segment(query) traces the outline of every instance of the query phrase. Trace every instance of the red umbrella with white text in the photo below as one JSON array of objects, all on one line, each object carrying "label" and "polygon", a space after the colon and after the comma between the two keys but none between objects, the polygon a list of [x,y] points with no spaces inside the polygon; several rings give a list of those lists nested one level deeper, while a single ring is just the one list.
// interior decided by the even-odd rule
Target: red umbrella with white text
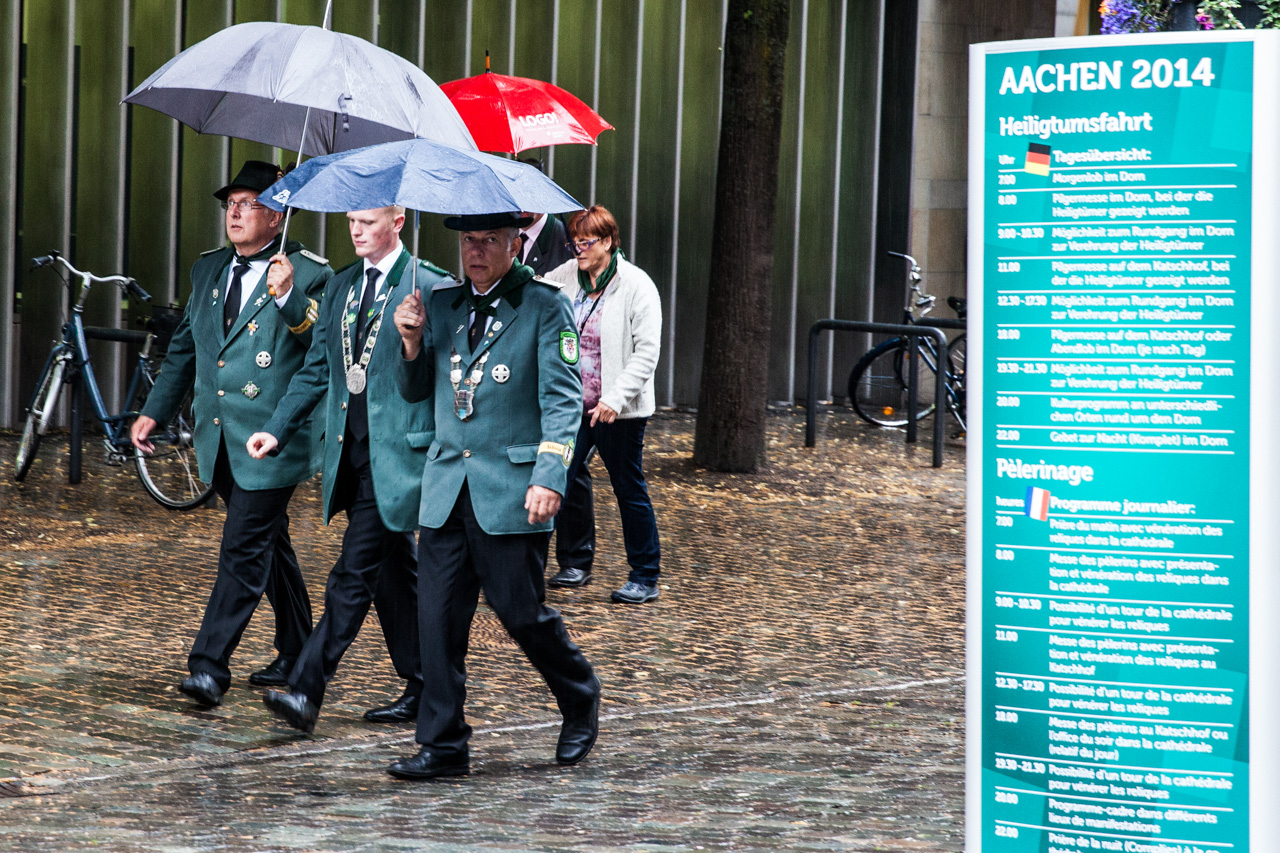
[{"label": "red umbrella with white text", "polygon": [[528,149],[561,144],[594,144],[600,133],[613,127],[586,104],[568,91],[543,81],[494,73],[487,70],[483,74],[441,84],[440,88],[458,111],[480,150],[516,154]]}]

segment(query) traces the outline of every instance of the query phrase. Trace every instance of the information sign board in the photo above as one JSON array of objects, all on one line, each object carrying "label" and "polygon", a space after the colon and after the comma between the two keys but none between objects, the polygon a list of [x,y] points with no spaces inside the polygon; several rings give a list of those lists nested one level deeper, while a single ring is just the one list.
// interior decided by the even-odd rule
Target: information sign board
[{"label": "information sign board", "polygon": [[[1252,32],[1006,42],[972,47],[970,100],[969,640],[968,849],[972,851],[1191,853],[1280,850],[1280,836],[1255,834],[1275,821],[1274,807],[1258,809],[1259,759],[1259,724],[1255,691],[1274,696],[1273,647],[1258,646],[1280,614],[1258,606],[1274,602],[1275,536],[1280,510],[1274,500],[1275,362],[1277,198],[1275,119],[1276,75],[1277,34]],[[1274,709],[1261,711],[1275,728]]]}]

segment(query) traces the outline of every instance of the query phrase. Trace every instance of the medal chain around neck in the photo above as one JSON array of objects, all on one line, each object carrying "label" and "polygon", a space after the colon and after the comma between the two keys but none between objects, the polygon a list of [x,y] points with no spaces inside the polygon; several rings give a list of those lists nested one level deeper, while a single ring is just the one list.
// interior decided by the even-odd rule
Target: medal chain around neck
[{"label": "medal chain around neck", "polygon": [[[386,308],[390,300],[386,298],[390,293],[389,288],[382,298],[383,304],[371,325],[359,361],[359,366],[363,369],[367,368],[380,328]],[[350,329],[356,318],[350,311],[344,311],[344,316],[341,325],[342,351],[345,370],[350,370],[353,365],[353,352]],[[354,299],[354,284],[349,290],[346,306],[349,309]]]},{"label": "medal chain around neck", "polygon": [[[455,348],[451,348],[450,363],[451,361],[450,380],[455,396],[455,413],[463,420],[467,420],[473,412],[473,402],[474,394],[484,377],[484,368],[493,350],[486,350],[469,374],[470,386],[463,392],[461,388],[463,373],[461,366],[461,357]],[[465,394],[465,404],[460,400],[459,393]]]}]

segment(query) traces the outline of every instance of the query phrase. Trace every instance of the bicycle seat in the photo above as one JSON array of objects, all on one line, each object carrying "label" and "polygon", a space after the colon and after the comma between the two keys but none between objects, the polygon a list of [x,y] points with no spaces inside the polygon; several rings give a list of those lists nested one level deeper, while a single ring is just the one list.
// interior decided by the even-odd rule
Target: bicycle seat
[{"label": "bicycle seat", "polygon": [[967,308],[967,298],[963,297],[949,296],[947,299],[948,306],[962,319],[966,318]]}]

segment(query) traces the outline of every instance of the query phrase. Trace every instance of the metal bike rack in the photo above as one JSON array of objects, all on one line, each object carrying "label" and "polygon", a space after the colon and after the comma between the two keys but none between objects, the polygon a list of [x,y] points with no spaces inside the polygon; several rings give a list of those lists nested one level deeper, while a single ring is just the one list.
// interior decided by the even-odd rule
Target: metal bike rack
[{"label": "metal bike rack", "polygon": [[[817,368],[819,334],[824,330],[879,333],[909,337],[913,353],[918,351],[920,337],[932,337],[938,346],[938,363],[940,367],[949,363],[949,346],[945,333],[937,327],[947,323],[946,328],[957,328],[949,323],[957,323],[959,328],[964,328],[963,322],[939,319],[915,325],[893,324],[851,320],[825,319],[813,324],[809,330],[806,429],[805,447],[816,446]],[[935,398],[936,404],[932,456],[932,468],[942,467],[946,404],[946,369],[935,370]],[[908,401],[906,443],[914,443],[917,439],[917,410],[918,358],[911,358],[908,379]]]}]

